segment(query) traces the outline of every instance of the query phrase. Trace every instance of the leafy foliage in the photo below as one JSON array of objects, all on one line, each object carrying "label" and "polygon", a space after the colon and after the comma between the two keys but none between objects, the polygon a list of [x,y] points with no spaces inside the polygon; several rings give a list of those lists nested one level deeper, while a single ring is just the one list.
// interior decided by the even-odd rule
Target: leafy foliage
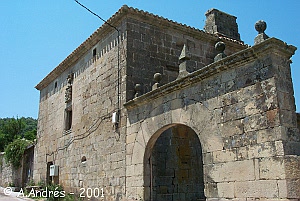
[{"label": "leafy foliage", "polygon": [[16,139],[5,148],[5,157],[6,161],[11,163],[14,166],[12,167],[19,168],[21,165],[21,160],[24,154],[24,152],[27,147],[31,142],[27,140],[23,139]]},{"label": "leafy foliage", "polygon": [[0,152],[4,150],[7,145],[11,143],[16,139],[24,138],[32,141],[36,138],[37,120],[30,117],[27,118],[24,117],[20,118],[6,118],[0,119]]}]

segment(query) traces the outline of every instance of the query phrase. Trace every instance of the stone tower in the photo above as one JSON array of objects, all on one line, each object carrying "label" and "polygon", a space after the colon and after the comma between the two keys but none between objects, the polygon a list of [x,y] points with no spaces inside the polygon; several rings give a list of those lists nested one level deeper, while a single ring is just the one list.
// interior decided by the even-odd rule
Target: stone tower
[{"label": "stone tower", "polygon": [[228,14],[223,12],[216,9],[210,9],[205,13],[206,17],[206,21],[204,29],[206,32],[223,36],[238,40],[240,40],[240,35],[238,32],[238,26],[236,22],[237,17]]}]

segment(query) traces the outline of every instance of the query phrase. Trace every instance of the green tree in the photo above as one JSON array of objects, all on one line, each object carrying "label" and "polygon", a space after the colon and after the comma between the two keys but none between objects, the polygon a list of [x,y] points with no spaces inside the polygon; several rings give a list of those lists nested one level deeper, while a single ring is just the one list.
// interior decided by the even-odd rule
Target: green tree
[{"label": "green tree", "polygon": [[25,124],[23,120],[18,118],[17,119],[13,118],[11,118],[3,125],[2,132],[5,134],[9,141],[12,141],[18,137],[16,136],[21,136],[22,134],[23,129],[25,128]]},{"label": "green tree", "polygon": [[35,129],[31,130],[30,130],[24,133],[24,138],[31,141],[35,141],[33,140],[37,138],[36,137],[37,130]]},{"label": "green tree", "polygon": [[6,145],[9,143],[6,135],[0,132],[0,152],[4,151]]},{"label": "green tree", "polygon": [[0,151],[4,151],[5,147],[16,139],[24,138],[28,140],[32,141],[36,138],[37,120],[34,119],[30,117],[24,118],[26,117],[17,118],[19,117],[15,118],[7,118],[1,119],[0,117]]}]

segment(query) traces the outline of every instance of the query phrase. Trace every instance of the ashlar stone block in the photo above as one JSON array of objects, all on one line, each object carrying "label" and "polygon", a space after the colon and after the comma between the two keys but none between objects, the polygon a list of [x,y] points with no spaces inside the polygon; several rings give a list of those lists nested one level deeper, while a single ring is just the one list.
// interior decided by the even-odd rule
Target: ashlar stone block
[{"label": "ashlar stone block", "polygon": [[235,197],[234,190],[235,189],[234,182],[223,182],[221,183],[217,183],[218,195],[218,197],[223,198],[233,198]]},{"label": "ashlar stone block", "polygon": [[241,134],[244,132],[244,125],[242,120],[233,120],[235,121],[231,121],[219,124],[219,126],[222,136],[231,136]]},{"label": "ashlar stone block", "polygon": [[237,156],[236,151],[235,149],[231,150],[224,150],[216,151],[212,152],[213,158],[213,162],[216,163],[222,163],[226,162],[235,161],[237,160]]},{"label": "ashlar stone block", "polygon": [[269,158],[263,158],[259,159],[259,179],[266,180],[285,179],[286,177],[285,166],[283,157],[271,157]]},{"label": "ashlar stone block", "polygon": [[245,160],[243,161],[239,161],[222,163],[214,164],[205,166],[204,173],[207,177],[210,177],[212,181],[216,182],[220,182],[241,181],[249,181],[254,179],[255,177],[254,163],[253,160]]},{"label": "ashlar stone block", "polygon": [[277,180],[259,180],[257,181],[249,181],[235,182],[235,197],[248,198],[278,198],[279,196],[278,189]]}]

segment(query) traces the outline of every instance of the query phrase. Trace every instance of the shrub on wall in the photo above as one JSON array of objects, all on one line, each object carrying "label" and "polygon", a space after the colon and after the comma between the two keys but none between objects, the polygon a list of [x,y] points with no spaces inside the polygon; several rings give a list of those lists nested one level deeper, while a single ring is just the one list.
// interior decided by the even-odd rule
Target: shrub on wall
[{"label": "shrub on wall", "polygon": [[6,162],[7,162],[11,163],[13,167],[17,169],[18,168],[21,166],[21,160],[24,154],[24,152],[28,146],[31,142],[27,140],[23,139],[17,139],[15,140],[9,144],[7,146],[5,149],[5,156]]}]

